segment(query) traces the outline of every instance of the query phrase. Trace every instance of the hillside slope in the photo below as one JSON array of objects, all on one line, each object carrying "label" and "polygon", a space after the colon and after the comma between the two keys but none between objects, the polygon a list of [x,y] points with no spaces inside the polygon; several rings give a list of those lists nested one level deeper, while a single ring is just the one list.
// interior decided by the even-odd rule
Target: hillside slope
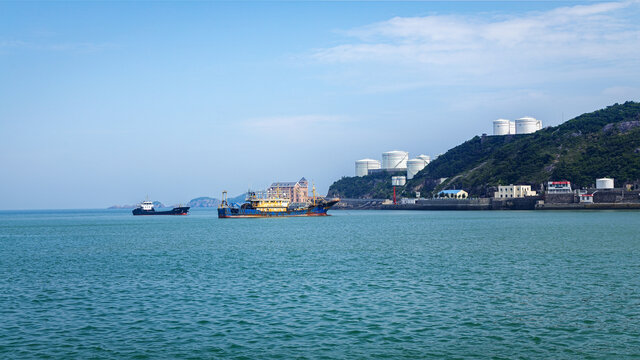
[{"label": "hillside slope", "polygon": [[[406,196],[420,190],[423,194],[445,188],[461,188],[476,196],[491,195],[497,185],[516,184],[531,184],[537,189],[541,183],[551,180],[568,180],[580,187],[594,184],[595,178],[608,176],[615,178],[617,184],[640,180],[640,103],[627,102],[613,105],[601,110],[581,115],[558,126],[545,128],[533,134],[475,137],[451,149],[436,159],[409,181],[403,191]],[[375,188],[361,189],[356,192],[344,192],[359,183],[367,183],[366,176],[358,180],[349,180],[355,178],[343,178],[329,188],[330,195],[370,197],[375,193],[380,194]],[[390,190],[387,190],[386,197],[390,197]]]}]

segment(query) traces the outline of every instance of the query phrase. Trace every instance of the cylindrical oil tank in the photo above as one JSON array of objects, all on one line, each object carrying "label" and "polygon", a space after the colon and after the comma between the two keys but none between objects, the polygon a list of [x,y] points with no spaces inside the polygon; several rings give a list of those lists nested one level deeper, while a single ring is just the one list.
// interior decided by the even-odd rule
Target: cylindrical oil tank
[{"label": "cylindrical oil tank", "polygon": [[516,127],[516,134],[527,134],[536,132],[541,126],[541,122],[533,117],[523,117],[515,121]]},{"label": "cylindrical oil tank", "polygon": [[404,176],[393,176],[392,179],[392,186],[404,186],[406,183],[406,177]]},{"label": "cylindrical oil tank", "polygon": [[512,134],[516,134],[516,128],[515,121],[510,121],[509,124],[509,130],[510,128],[509,133]]},{"label": "cylindrical oil tank", "polygon": [[420,158],[414,158],[416,159],[411,159],[407,161],[407,179],[411,179],[421,170],[427,165],[426,161]]},{"label": "cylindrical oil tank", "polygon": [[599,178],[601,179],[596,179],[596,188],[599,189],[613,189],[614,187],[614,179],[610,178]]},{"label": "cylindrical oil tank", "polygon": [[357,160],[355,163],[355,168],[356,176],[364,176],[368,175],[368,171],[371,169],[380,169],[381,167],[380,161],[372,159],[360,159],[362,160]]},{"label": "cylindrical oil tank", "polygon": [[431,161],[431,159],[429,155],[425,155],[421,154],[422,155],[418,155],[417,158],[420,159],[424,160],[426,164],[429,164]]},{"label": "cylindrical oil tank", "polygon": [[390,151],[382,154],[382,169],[406,169],[407,165],[408,156],[409,156],[408,152],[402,151]]},{"label": "cylindrical oil tank", "polygon": [[510,121],[505,119],[498,119],[493,121],[493,135],[506,135],[510,134]]}]

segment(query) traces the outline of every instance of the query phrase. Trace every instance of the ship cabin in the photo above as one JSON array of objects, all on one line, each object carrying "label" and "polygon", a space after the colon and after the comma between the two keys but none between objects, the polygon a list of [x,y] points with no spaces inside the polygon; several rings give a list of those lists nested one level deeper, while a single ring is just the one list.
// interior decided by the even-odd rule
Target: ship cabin
[{"label": "ship cabin", "polygon": [[143,201],[140,205],[143,210],[149,211],[153,210],[154,205],[153,204],[151,201],[145,200],[147,201]]},{"label": "ship cabin", "polygon": [[256,209],[257,211],[268,212],[286,212],[289,205],[289,199],[285,197],[278,197],[268,196],[262,197],[255,193],[250,193],[247,199],[251,204],[252,208]]}]

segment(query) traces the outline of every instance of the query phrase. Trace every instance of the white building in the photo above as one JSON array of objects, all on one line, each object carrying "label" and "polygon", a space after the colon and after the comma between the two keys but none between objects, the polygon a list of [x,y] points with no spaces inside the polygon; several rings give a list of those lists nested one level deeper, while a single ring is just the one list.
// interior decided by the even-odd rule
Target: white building
[{"label": "white building", "polygon": [[531,185],[514,185],[512,184],[507,186],[499,186],[498,191],[494,193],[494,198],[522,198],[526,196],[537,196],[536,192],[531,190]]},{"label": "white building", "polygon": [[466,191],[462,190],[444,190],[439,192],[437,196],[440,198],[448,198],[461,199],[465,199],[468,197],[468,193]]},{"label": "white building", "polygon": [[579,195],[580,199],[580,203],[593,203],[593,194],[581,194]]},{"label": "white building", "polygon": [[571,187],[571,183],[568,181],[549,181],[547,185],[547,193],[552,194],[571,193],[572,191]]},{"label": "white building", "polygon": [[416,198],[401,198],[400,200],[400,204],[407,205],[412,204],[416,204]]}]

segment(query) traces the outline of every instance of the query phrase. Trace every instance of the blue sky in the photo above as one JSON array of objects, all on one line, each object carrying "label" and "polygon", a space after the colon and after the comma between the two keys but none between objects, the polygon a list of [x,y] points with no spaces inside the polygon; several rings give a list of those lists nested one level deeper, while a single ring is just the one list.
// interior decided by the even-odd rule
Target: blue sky
[{"label": "blue sky", "polygon": [[219,197],[222,189],[238,195],[249,187],[262,189],[274,181],[294,181],[303,176],[314,181],[322,193],[340,176],[353,176],[355,159],[380,157],[382,152],[395,149],[434,156],[474,136],[491,132],[491,121],[498,118],[513,119],[527,115],[541,119],[546,127],[617,102],[640,99],[640,2],[620,2],[118,2],[0,2],[0,209],[69,208],[95,208],[138,202],[146,196],[172,205],[199,196]]}]

